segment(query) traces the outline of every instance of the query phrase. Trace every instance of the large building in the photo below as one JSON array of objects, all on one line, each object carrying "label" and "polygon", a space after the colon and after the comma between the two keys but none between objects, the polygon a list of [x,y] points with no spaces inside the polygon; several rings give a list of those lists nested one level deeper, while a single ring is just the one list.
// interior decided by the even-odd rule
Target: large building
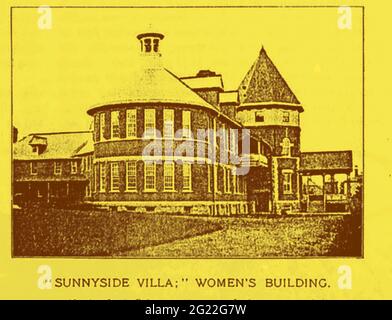
[{"label": "large building", "polygon": [[[236,91],[225,91],[221,75],[209,70],[202,70],[193,76],[178,77],[161,65],[160,43],[164,37],[161,33],[145,33],[137,36],[141,49],[140,69],[114,91],[105,92],[97,103],[89,108],[87,113],[93,120],[94,130],[84,132],[33,133],[14,143],[14,200],[23,204],[36,201],[51,203],[84,202],[136,211],[168,212],[198,214],[223,215],[250,213],[290,213],[310,211],[347,211],[352,160],[352,151],[301,152],[300,135],[300,114],[305,110],[263,48]],[[313,181],[312,176],[321,176],[322,184]],[[334,177],[342,173],[345,178],[339,182]]]}]

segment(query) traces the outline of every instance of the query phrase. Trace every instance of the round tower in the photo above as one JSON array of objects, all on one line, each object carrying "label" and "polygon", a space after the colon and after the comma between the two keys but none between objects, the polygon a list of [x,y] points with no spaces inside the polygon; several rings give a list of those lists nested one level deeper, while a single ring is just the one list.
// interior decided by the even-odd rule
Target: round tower
[{"label": "round tower", "polygon": [[248,72],[239,87],[240,104],[237,116],[243,125],[251,130],[254,135],[262,139],[270,144],[272,149],[272,155],[277,156],[284,155],[298,157],[300,153],[300,114],[303,110],[302,106],[281,75],[267,54],[263,47],[257,59]]}]

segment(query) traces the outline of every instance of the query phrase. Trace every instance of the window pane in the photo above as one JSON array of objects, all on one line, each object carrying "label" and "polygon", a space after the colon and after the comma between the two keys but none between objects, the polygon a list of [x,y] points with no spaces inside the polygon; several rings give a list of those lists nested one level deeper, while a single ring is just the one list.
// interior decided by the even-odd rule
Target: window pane
[{"label": "window pane", "polygon": [[174,163],[172,162],[165,162],[164,167],[164,190],[174,190]]},{"label": "window pane", "polygon": [[38,170],[37,172],[37,162],[32,162],[30,163],[31,167],[31,174],[37,174]]},{"label": "window pane", "polygon": [[164,111],[164,131],[163,136],[167,138],[172,138],[174,135],[174,110],[166,109]]},{"label": "window pane", "polygon": [[56,175],[60,175],[61,173],[61,162],[55,162],[54,165],[54,174]]},{"label": "window pane", "polygon": [[136,137],[136,109],[129,109],[127,110],[126,119],[127,137]]},{"label": "window pane", "polygon": [[283,122],[289,122],[290,118],[289,112],[288,111],[284,111],[283,114]]},{"label": "window pane", "polygon": [[285,194],[292,193],[292,174],[290,173],[284,173],[283,176],[283,191]]},{"label": "window pane", "polygon": [[111,137],[114,138],[118,138],[120,137],[119,124],[119,111],[112,111],[111,114]]},{"label": "window pane", "polygon": [[105,113],[101,113],[100,116],[100,140],[102,141],[104,139],[105,125]]},{"label": "window pane", "polygon": [[132,162],[127,162],[127,190],[129,191],[133,191],[137,190],[137,176],[136,161],[130,161]]},{"label": "window pane", "polygon": [[190,111],[184,111],[182,112],[183,124],[183,137],[188,138],[192,137],[191,136],[191,116]]},{"label": "window pane", "polygon": [[156,187],[155,184],[156,169],[155,164],[154,162],[146,162],[145,165],[145,189],[148,190],[155,190]]},{"label": "window pane", "polygon": [[115,163],[111,163],[111,190],[114,191],[118,191],[119,189],[119,166],[117,162],[113,162]]},{"label": "window pane", "polygon": [[100,165],[100,190],[101,192],[105,191],[106,183],[106,166],[104,162],[103,161]]},{"label": "window pane", "polygon": [[145,131],[144,136],[147,137],[152,138],[150,137],[155,137],[155,109],[146,109],[145,112]]},{"label": "window pane", "polygon": [[189,163],[183,163],[183,190],[188,191],[190,191],[192,188],[192,183],[191,178],[192,180],[191,173],[191,164]]}]

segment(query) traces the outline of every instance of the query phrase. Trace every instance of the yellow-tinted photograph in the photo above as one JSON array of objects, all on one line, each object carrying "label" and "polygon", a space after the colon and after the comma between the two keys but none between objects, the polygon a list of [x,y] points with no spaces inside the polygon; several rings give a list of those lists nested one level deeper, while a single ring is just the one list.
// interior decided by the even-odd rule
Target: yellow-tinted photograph
[{"label": "yellow-tinted photograph", "polygon": [[[349,263],[365,264],[367,255],[365,183],[365,22],[365,5],[312,5],[268,5],[131,5],[103,3],[94,7],[87,4],[9,6],[9,30],[1,35],[9,43],[8,72],[9,77],[8,124],[4,131],[9,133],[7,168],[10,178],[8,197],[10,210],[6,213],[7,245],[1,249],[10,266],[14,263],[31,271],[26,276],[37,291],[56,292],[52,297],[76,297],[66,293],[86,287],[93,291],[100,286],[115,290],[115,279],[96,282],[88,266],[94,265],[109,278],[115,265],[115,277],[124,291],[124,277],[139,289],[137,295],[129,298],[149,297],[151,287],[166,288],[190,286],[205,298],[213,293],[202,292],[207,288],[226,290],[230,287],[252,290],[252,294],[242,292],[238,298],[257,298],[256,288],[276,290],[271,297],[287,297],[284,288],[317,289],[320,298],[334,297],[328,290],[352,290],[352,271]],[[279,277],[264,275],[260,268],[271,271],[270,264],[282,266]],[[314,276],[306,276],[304,266],[325,264],[327,272],[317,267]],[[163,272],[165,277],[143,278],[143,271]],[[185,277],[175,280],[170,278],[183,268]],[[237,296],[217,292],[214,298]],[[219,264],[234,267],[220,271]],[[71,271],[81,262],[80,272]],[[97,297],[107,297],[108,293],[100,292]],[[248,265],[239,272],[235,266]],[[155,290],[153,297],[165,296]],[[180,288],[172,297],[181,296]],[[197,271],[191,264],[203,266]]]},{"label": "yellow-tinted photograph", "polygon": [[[362,8],[238,8],[158,9],[116,8],[40,8],[13,10],[13,40],[14,114],[13,121],[13,256],[81,256],[197,258],[242,258],[321,256],[362,256]],[[290,32],[302,35],[294,38],[286,28],[276,31],[277,20],[303,20]],[[228,24],[234,17],[248,23]],[[316,30],[324,36],[309,40]],[[206,21],[197,23],[202,15]],[[43,114],[52,121],[44,121]]]}]

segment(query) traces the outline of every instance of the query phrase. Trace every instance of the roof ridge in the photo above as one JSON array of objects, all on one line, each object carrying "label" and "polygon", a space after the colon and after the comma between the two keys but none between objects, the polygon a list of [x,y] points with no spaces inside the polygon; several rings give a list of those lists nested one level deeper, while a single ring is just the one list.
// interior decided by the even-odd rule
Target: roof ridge
[{"label": "roof ridge", "polygon": [[195,95],[204,101],[212,108],[215,110],[217,110],[217,108],[209,103],[209,102],[204,99],[200,96],[189,86],[184,82],[177,76],[172,72],[166,68],[163,69],[176,79],[183,85],[188,89]]},{"label": "roof ridge", "polygon": [[90,130],[86,130],[82,131],[73,131],[53,132],[49,132],[31,133],[26,136],[37,135],[47,135],[64,134],[68,134],[85,133],[91,133],[94,131]]}]

